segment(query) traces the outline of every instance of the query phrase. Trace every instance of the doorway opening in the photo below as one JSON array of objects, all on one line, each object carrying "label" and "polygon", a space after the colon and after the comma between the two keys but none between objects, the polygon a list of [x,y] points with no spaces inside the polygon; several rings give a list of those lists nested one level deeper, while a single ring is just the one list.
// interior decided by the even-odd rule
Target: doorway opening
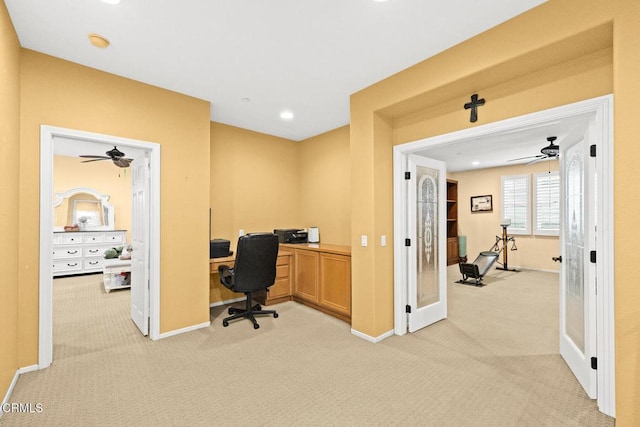
[{"label": "doorway opening", "polygon": [[613,149],[612,120],[613,97],[609,95],[502,121],[396,146],[394,150],[394,281],[394,333],[400,335],[406,334],[411,314],[407,314],[406,306],[411,297],[409,293],[411,255],[405,244],[405,236],[409,230],[407,209],[409,192],[404,176],[410,157],[418,155],[428,157],[433,153],[456,147],[458,152],[463,152],[468,145],[479,144],[483,141],[494,143],[487,152],[494,153],[500,150],[499,142],[513,141],[517,135],[540,132],[547,134],[550,129],[557,129],[577,123],[584,123],[582,132],[589,132],[597,154],[594,160],[597,177],[594,181],[598,198],[594,208],[599,224],[596,230],[589,230],[595,235],[595,251],[598,255],[594,270],[599,290],[593,299],[596,307],[587,314],[589,323],[595,325],[594,337],[597,343],[595,355],[587,355],[597,357],[596,393],[599,410],[607,415],[615,416],[614,323],[613,286],[614,255],[613,250]]},{"label": "doorway opening", "polygon": [[143,290],[148,302],[148,335],[153,340],[160,339],[160,302],[159,297],[160,275],[160,145],[156,143],[76,130],[42,125],[41,129],[40,144],[40,255],[39,278],[39,332],[38,369],[47,368],[52,363],[53,353],[53,314],[52,285],[53,281],[52,260],[53,234],[54,227],[52,202],[54,198],[53,185],[53,162],[55,151],[55,144],[65,140],[70,140],[80,144],[84,143],[99,144],[109,148],[115,145],[139,154],[140,159],[148,159],[149,183],[145,195],[148,202],[148,213],[138,220],[147,225],[149,231],[144,239],[148,249],[148,279],[145,283],[139,283],[137,287]]}]

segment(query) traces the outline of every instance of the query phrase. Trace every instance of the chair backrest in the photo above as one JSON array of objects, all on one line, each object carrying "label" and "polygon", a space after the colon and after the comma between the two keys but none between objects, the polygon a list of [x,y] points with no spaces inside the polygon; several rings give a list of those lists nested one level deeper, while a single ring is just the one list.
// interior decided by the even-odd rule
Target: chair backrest
[{"label": "chair backrest", "polygon": [[239,292],[251,292],[265,289],[272,285],[275,281],[276,273],[276,265],[279,243],[278,237],[272,233],[252,233],[240,237],[238,240],[236,258],[234,268],[234,291]]}]

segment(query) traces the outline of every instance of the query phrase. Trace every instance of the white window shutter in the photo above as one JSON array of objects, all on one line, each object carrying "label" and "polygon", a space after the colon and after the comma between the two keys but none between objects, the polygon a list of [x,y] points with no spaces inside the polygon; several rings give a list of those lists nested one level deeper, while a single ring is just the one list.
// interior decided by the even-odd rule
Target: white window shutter
[{"label": "white window shutter", "polygon": [[560,180],[558,171],[553,172],[534,174],[534,234],[541,235],[551,235],[558,236],[560,227]]},{"label": "white window shutter", "polygon": [[511,224],[508,228],[509,234],[531,234],[530,201],[530,175],[512,175],[510,176],[502,176],[502,205],[501,209],[502,219],[511,219]]}]

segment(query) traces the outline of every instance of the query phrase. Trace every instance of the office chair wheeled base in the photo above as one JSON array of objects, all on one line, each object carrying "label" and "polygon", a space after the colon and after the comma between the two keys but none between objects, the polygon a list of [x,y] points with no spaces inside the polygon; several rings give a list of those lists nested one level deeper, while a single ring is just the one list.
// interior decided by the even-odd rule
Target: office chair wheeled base
[{"label": "office chair wheeled base", "polygon": [[274,318],[278,318],[278,313],[274,310],[262,310],[261,304],[257,304],[252,307],[251,304],[252,297],[251,296],[252,292],[248,292],[246,301],[246,305],[244,309],[232,307],[228,308],[228,313],[230,316],[225,318],[222,323],[224,328],[229,325],[229,321],[241,318],[247,318],[251,320],[253,324],[254,329],[258,329],[260,327],[256,320],[254,316],[257,315],[273,315]]}]

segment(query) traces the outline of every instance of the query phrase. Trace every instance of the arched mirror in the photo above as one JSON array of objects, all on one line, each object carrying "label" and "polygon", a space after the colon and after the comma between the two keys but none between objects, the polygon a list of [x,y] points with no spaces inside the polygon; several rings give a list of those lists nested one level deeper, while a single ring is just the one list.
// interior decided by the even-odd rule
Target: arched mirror
[{"label": "arched mirror", "polygon": [[65,192],[55,193],[55,199],[53,203],[54,213],[54,231],[63,231],[65,226],[78,225],[81,231],[96,230],[114,230],[114,206],[108,202],[109,195],[102,194],[92,188],[80,187],[76,187]]}]

